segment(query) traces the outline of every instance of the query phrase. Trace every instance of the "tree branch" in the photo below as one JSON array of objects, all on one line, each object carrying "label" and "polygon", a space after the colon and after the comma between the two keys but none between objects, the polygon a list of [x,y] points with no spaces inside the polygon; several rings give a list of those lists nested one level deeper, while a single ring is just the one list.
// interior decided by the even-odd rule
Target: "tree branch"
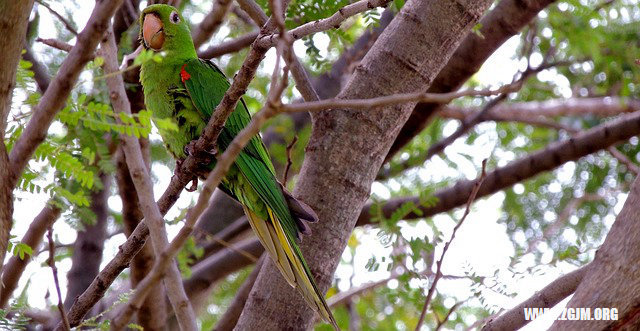
[{"label": "tree branch", "polygon": [[555,280],[546,286],[531,297],[508,311],[503,313],[499,316],[489,320],[482,329],[483,331],[500,330],[516,330],[530,322],[524,318],[524,308],[551,308],[568,296],[572,294],[580,284],[584,278],[590,265],[586,265],[563,276]]},{"label": "tree branch", "polygon": [[[0,16],[0,48],[6,61],[0,61],[0,273],[1,275],[13,221],[13,191],[16,181],[13,176],[10,166],[11,159],[8,154],[4,139],[8,116],[10,112],[18,65],[27,30],[29,14],[33,5],[33,0],[7,1],[0,2],[0,13],[12,13]],[[0,293],[4,291],[0,286]]]},{"label": "tree branch", "polygon": [[64,305],[62,299],[60,287],[58,277],[57,269],[55,265],[55,246],[52,235],[53,229],[51,224],[48,229],[47,235],[49,243],[49,253],[48,264],[52,271],[55,287],[57,293],[58,299],[58,303],[57,307],[59,311],[61,318],[62,322],[63,330],[70,330],[69,322],[66,314]]},{"label": "tree branch", "polygon": [[205,59],[209,59],[222,56],[223,55],[236,52],[249,46],[254,42],[260,31],[255,31],[246,34],[240,37],[215,45],[213,45],[205,50],[197,52],[199,57]]},{"label": "tree branch", "polygon": [[78,34],[78,33],[74,26],[63,16],[59,13],[53,9],[45,2],[41,0],[35,0],[37,3],[43,6],[63,24],[67,30],[73,34],[75,36],[79,35]]},{"label": "tree branch", "polygon": [[[122,216],[125,234],[128,238],[143,218],[135,186],[130,176],[128,167],[123,153],[121,148],[116,155],[117,170],[116,175],[118,189],[122,202]],[[152,291],[143,303],[137,315],[137,323],[146,330],[163,330],[166,325],[166,315],[165,292],[162,284],[158,284]],[[154,262],[153,250],[150,244],[146,244],[133,259],[130,264],[131,280],[131,288],[135,288],[139,283],[150,271]],[[149,144],[147,139],[140,139],[140,145],[143,152],[143,156],[149,156]],[[145,160],[148,170],[151,163]]]},{"label": "tree branch", "polygon": [[57,74],[33,111],[33,115],[23,133],[15,144],[10,155],[10,184],[15,185],[21,173],[37,147],[46,137],[47,131],[56,114],[65,104],[72,88],[85,65],[92,57],[96,47],[107,27],[107,23],[123,0],[97,2],[86,26],[77,38],[77,42],[62,64]]},{"label": "tree branch", "polygon": [[[153,184],[144,162],[138,141],[134,136],[121,135],[122,146],[130,172],[131,177],[134,183],[146,222],[148,226],[156,255],[159,260],[168,246],[168,241],[163,218],[153,196]],[[180,326],[184,330],[197,330],[195,315],[183,289],[180,273],[176,264],[171,264],[166,274],[165,287]],[[127,98],[122,77],[118,75],[112,75],[106,78],[110,94],[111,102],[115,112],[130,114],[130,104]],[[102,54],[105,59],[105,75],[118,71],[117,47],[111,30],[102,44]],[[169,255],[169,262],[173,257]],[[143,281],[138,286],[142,286]]]},{"label": "tree branch", "polygon": [[[488,173],[486,178],[477,196],[481,197],[491,194],[545,171],[551,170],[569,161],[573,161],[592,153],[628,139],[640,133],[640,112],[635,112],[584,131],[569,139],[554,143],[542,150],[533,153],[528,156]],[[475,181],[464,180],[459,182],[453,187],[439,191],[433,195],[439,200],[433,207],[419,207],[421,214],[411,213],[405,217],[408,219],[428,217],[464,204],[464,198],[470,194]],[[402,204],[411,201],[417,206],[421,206],[418,197],[406,197],[389,200],[382,207],[382,212],[387,217]],[[372,203],[368,203],[364,208],[358,220],[357,225],[369,224],[371,220],[371,212]]]},{"label": "tree branch", "polygon": [[482,161],[481,172],[468,198],[467,204],[464,213],[453,229],[450,239],[445,244],[439,259],[436,264],[436,271],[434,279],[430,286],[419,318],[415,330],[419,331],[421,327],[438,282],[442,276],[441,269],[445,255],[454,239],[458,230],[466,219],[470,212],[471,206],[477,195],[480,187],[486,177],[486,164],[487,160],[486,159]]},{"label": "tree branch", "polygon": [[[505,0],[499,2],[479,23],[479,33],[469,33],[449,60],[447,64],[439,73],[427,91],[432,93],[456,91],[474,74],[496,49],[500,47],[505,41],[520,31],[525,26],[543,9],[556,0],[533,0],[524,2],[517,0]],[[419,103],[415,108],[412,114],[404,125],[386,157],[385,162],[393,156],[425,127],[432,117],[440,108],[439,104],[427,103]]]},{"label": "tree branch", "polygon": [[[305,36],[319,32],[329,30],[333,28],[339,28],[340,24],[350,17],[368,10],[378,7],[384,7],[391,0],[361,0],[356,2],[355,2],[341,8],[330,17],[307,23],[291,30],[287,33],[289,38],[296,40],[300,39]],[[274,34],[260,37],[256,42],[262,47],[274,47],[277,41],[277,36]]]},{"label": "tree branch", "polygon": [[[193,299],[216,282],[233,273],[241,269],[254,263],[258,257],[262,255],[264,249],[256,237],[251,237],[243,240],[219,251],[192,267],[192,273],[190,277],[184,281],[184,286],[189,298]],[[247,255],[248,253],[255,258],[250,259]]]},{"label": "tree branch", "polygon": [[[60,209],[48,203],[45,206],[30,224],[28,229],[21,241],[21,243],[25,244],[32,248],[35,253],[42,240],[46,231],[57,219],[61,213]],[[27,265],[31,261],[31,257],[22,259],[17,256],[12,256],[3,269],[2,279],[3,289],[0,295],[0,308],[6,307],[12,293],[17,286],[19,280]]]},{"label": "tree branch", "polygon": [[217,0],[213,2],[212,9],[200,24],[193,29],[192,34],[192,38],[196,49],[197,49],[210,38],[222,23],[229,9],[232,2],[231,0]]}]

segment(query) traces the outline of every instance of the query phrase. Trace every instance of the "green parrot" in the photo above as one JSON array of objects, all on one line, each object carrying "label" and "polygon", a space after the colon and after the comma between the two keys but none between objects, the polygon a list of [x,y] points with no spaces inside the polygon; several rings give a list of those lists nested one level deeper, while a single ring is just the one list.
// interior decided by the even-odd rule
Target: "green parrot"
[{"label": "green parrot", "polygon": [[[164,53],[162,62],[148,61],[142,65],[140,77],[143,86],[146,107],[158,118],[172,118],[178,126],[178,132],[158,129],[163,141],[170,153],[180,162],[191,152],[191,142],[200,136],[215,108],[230,85],[222,71],[213,63],[198,58],[190,33],[189,25],[175,8],[169,5],[157,4],[145,8],[140,17],[142,44],[145,48]],[[308,234],[310,230],[306,222],[317,222],[317,215],[309,206],[296,199],[277,181],[274,168],[261,138],[257,135],[253,137],[238,157],[218,187],[240,203],[255,233],[289,284],[300,292],[310,307],[320,314],[322,318],[338,330],[337,324],[322,294],[319,290],[297,243],[301,234]],[[217,140],[216,148],[224,152],[234,138],[251,120],[245,102],[241,99],[236,108],[229,117]],[[216,164],[212,161],[211,168]]]}]

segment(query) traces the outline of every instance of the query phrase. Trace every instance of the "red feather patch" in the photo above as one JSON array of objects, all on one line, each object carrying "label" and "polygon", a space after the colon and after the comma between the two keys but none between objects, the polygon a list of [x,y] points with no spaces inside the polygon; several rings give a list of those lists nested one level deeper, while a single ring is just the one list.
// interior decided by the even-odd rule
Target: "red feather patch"
[{"label": "red feather patch", "polygon": [[185,62],[181,68],[180,74],[182,82],[184,83],[185,81],[190,79],[191,75],[185,70],[186,64]]}]

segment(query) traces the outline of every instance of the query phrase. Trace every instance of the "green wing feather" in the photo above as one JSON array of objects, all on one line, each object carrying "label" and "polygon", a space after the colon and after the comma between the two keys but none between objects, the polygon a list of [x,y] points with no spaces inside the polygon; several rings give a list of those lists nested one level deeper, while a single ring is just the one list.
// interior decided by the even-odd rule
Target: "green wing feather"
[{"label": "green wing feather", "polygon": [[[306,301],[337,329],[336,323],[322,295],[314,281],[309,268],[296,241],[300,232],[304,232],[308,229],[302,220],[316,221],[315,213],[284,190],[275,177],[275,171],[263,142],[259,136],[254,136],[237,158],[235,164],[241,173],[258,195],[260,200],[266,205],[267,215],[258,216],[253,209],[257,206],[243,206],[250,222],[263,244],[271,254],[286,280],[293,286],[298,286]],[[194,105],[208,120],[230,86],[224,74],[211,62],[197,59],[187,61],[181,70],[181,77]],[[230,145],[234,137],[250,122],[251,118],[245,103],[241,100],[226,122],[218,138],[218,148],[224,150]],[[231,188],[225,188],[226,193],[233,192]]]}]

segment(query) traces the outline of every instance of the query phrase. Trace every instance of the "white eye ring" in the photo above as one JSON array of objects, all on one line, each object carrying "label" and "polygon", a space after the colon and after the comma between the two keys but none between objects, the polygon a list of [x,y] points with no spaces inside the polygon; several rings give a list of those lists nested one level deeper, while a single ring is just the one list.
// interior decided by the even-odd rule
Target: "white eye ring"
[{"label": "white eye ring", "polygon": [[170,20],[172,23],[177,24],[180,22],[180,18],[177,12],[175,11],[173,11],[170,15]]}]

